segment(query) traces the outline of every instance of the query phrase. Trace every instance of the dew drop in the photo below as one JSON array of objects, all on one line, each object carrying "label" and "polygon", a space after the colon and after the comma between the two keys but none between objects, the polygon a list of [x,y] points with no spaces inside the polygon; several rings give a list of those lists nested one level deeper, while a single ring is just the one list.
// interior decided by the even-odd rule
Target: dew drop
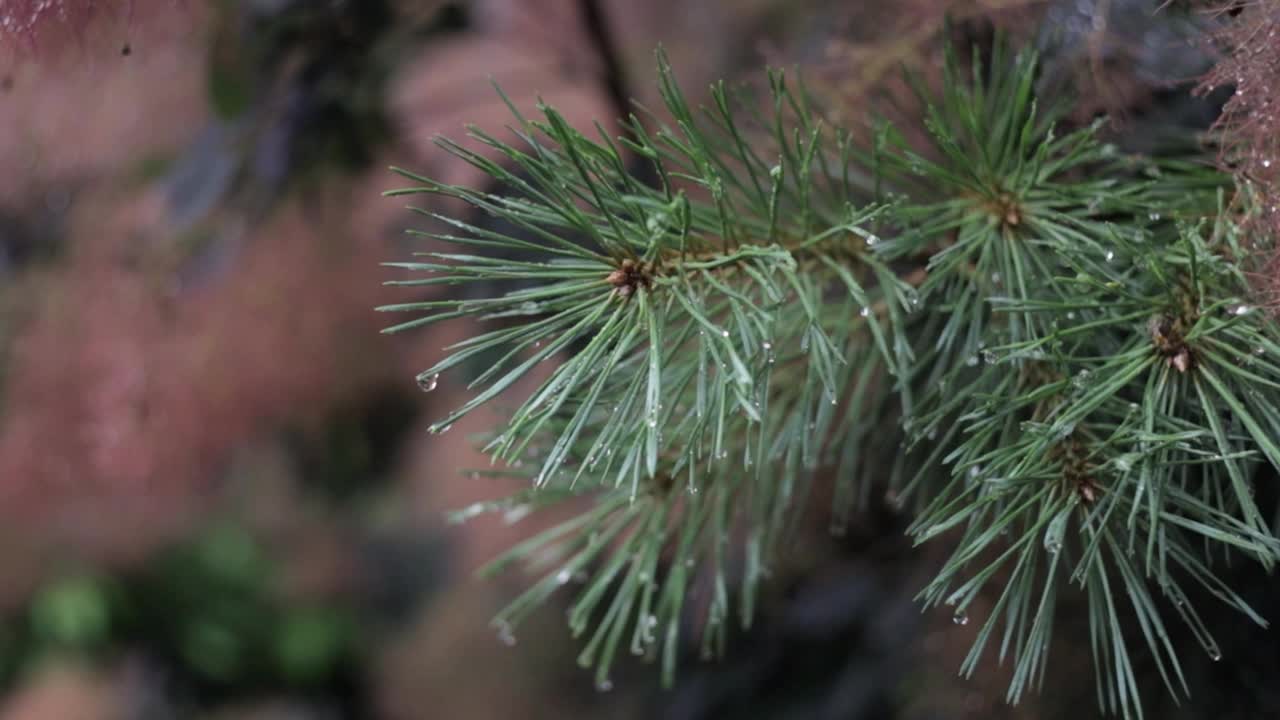
[{"label": "dew drop", "polygon": [[439,373],[427,374],[424,373],[417,376],[416,381],[420,389],[424,392],[430,392],[436,389],[438,385]]},{"label": "dew drop", "polygon": [[1126,453],[1115,458],[1114,463],[1116,469],[1122,473],[1128,473],[1133,469],[1135,462],[1141,459],[1140,453]]},{"label": "dew drop", "polygon": [[1233,313],[1237,316],[1242,316],[1248,314],[1252,309],[1250,306],[1242,304],[1233,309]]},{"label": "dew drop", "polygon": [[1113,260],[1115,256],[1114,252],[1110,250],[1106,252],[1105,258],[1109,263]]},{"label": "dew drop", "polygon": [[721,333],[722,337],[729,337],[730,334],[728,330],[722,330]]},{"label": "dew drop", "polygon": [[599,692],[603,693],[611,691],[613,688],[613,684],[609,678],[599,678],[595,684],[595,689]]},{"label": "dew drop", "polygon": [[567,568],[559,571],[556,576],[556,580],[558,584],[563,585],[567,584],[573,578],[573,574]]},{"label": "dew drop", "polygon": [[868,317],[870,313],[870,307],[862,307],[859,313],[861,317]]},{"label": "dew drop", "polygon": [[954,624],[963,626],[968,624],[969,618],[966,612],[962,609],[955,611],[952,619]]},{"label": "dew drop", "polygon": [[1044,549],[1051,555],[1056,555],[1062,550],[1066,528],[1067,515],[1059,514],[1052,521],[1046,531],[1043,542]]},{"label": "dew drop", "polygon": [[514,524],[523,519],[531,513],[532,507],[527,504],[520,504],[512,507],[505,512],[503,518],[505,523],[509,525]]},{"label": "dew drop", "polygon": [[650,645],[654,643],[656,639],[654,635],[654,629],[658,623],[658,618],[651,614],[646,616],[643,622],[640,639],[643,644]]},{"label": "dew drop", "polygon": [[507,647],[511,647],[517,645],[517,640],[509,624],[504,622],[499,624],[498,629],[498,638],[501,643]]}]

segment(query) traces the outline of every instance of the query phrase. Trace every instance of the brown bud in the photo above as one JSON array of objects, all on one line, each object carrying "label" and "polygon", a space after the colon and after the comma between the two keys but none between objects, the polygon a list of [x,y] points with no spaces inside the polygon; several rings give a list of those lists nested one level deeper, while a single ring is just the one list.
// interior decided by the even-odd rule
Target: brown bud
[{"label": "brown bud", "polygon": [[1079,487],[1079,493],[1081,497],[1086,503],[1091,504],[1096,500],[1096,490],[1092,483],[1086,482]]}]

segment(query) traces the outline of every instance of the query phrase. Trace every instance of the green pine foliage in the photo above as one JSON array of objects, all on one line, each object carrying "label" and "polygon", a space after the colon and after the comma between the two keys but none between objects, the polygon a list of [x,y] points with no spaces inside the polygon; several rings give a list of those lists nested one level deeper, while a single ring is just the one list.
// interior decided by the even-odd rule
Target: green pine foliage
[{"label": "green pine foliage", "polygon": [[[1184,622],[1210,656],[1220,651],[1190,599],[1195,585],[1262,625],[1266,622],[1219,577],[1228,559],[1247,558],[1271,567],[1280,556],[1273,515],[1256,505],[1251,477],[1261,464],[1280,468],[1280,341],[1271,315],[1252,306],[1243,259],[1256,254],[1228,179],[1195,158],[1130,157],[1098,139],[1099,125],[1064,131],[1060,110],[1036,95],[1036,59],[997,48],[983,63],[949,58],[940,94],[919,87],[929,145],[913,146],[893,125],[877,124],[865,143],[823,121],[803,92],[772,71],[764,98],[712,86],[708,107],[691,108],[659,52],[663,112],[630,119],[627,137],[576,131],[550,106],[535,120],[515,114],[513,143],[473,128],[501,162],[444,139],[441,146],[496,180],[494,192],[447,185],[400,170],[415,186],[389,194],[442,194],[504,221],[509,234],[424,210],[432,228],[416,261],[390,264],[413,274],[397,285],[473,285],[474,291],[381,308],[415,314],[391,333],[455,317],[486,321],[491,328],[458,344],[418,378],[425,390],[445,381],[467,383],[474,397],[432,427],[439,433],[479,406],[498,400],[515,407],[484,445],[505,474],[528,478],[527,491],[459,513],[537,509],[589,497],[580,514],[522,542],[488,566],[490,572],[520,564],[538,576],[494,621],[507,634],[566,584],[578,590],[567,621],[602,687],[621,651],[657,660],[670,683],[684,633],[695,627],[705,656],[724,652],[729,623],[751,624],[760,584],[780,557],[816,483],[831,483],[831,530],[841,533],[859,507],[886,500],[913,514],[912,536],[953,546],[950,559],[919,597],[926,606],[948,605],[963,624],[976,597],[995,598],[963,669],[971,674],[988,652],[1014,667],[1012,702],[1044,680],[1059,598],[1070,592],[1084,597],[1101,706],[1126,717],[1142,716],[1133,658],[1149,652],[1171,692],[1189,692],[1168,627]],[[508,392],[545,360],[553,368],[525,398]],[[628,173],[628,156],[651,163],[657,182],[644,184]],[[468,376],[469,362],[482,358],[484,371]]]}]

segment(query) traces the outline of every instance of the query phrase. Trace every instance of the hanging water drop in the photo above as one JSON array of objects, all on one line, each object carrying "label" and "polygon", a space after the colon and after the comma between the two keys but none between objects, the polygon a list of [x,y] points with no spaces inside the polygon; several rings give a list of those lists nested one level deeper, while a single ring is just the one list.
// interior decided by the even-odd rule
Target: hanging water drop
[{"label": "hanging water drop", "polygon": [[1114,463],[1117,470],[1126,474],[1132,470],[1136,462],[1140,461],[1142,456],[1139,453],[1133,452],[1131,453],[1126,453],[1115,458]]},{"label": "hanging water drop", "polygon": [[1068,513],[1058,513],[1050,523],[1045,533],[1043,544],[1046,551],[1051,555],[1056,555],[1061,551],[1064,541],[1067,521],[1068,517]]},{"label": "hanging water drop", "polygon": [[968,624],[969,618],[964,609],[958,609],[953,615],[952,619],[954,624],[963,626]]},{"label": "hanging water drop", "polygon": [[1106,261],[1111,262],[1115,256],[1115,252],[1108,250],[1105,256]]},{"label": "hanging water drop", "polygon": [[513,633],[509,624],[503,622],[498,625],[498,638],[501,643],[507,647],[511,647],[517,644],[517,640]]},{"label": "hanging water drop", "polygon": [[641,643],[648,645],[654,643],[656,639],[653,632],[658,623],[658,619],[655,615],[651,614],[644,618],[641,633]]},{"label": "hanging water drop", "polygon": [[558,584],[563,585],[567,584],[573,577],[573,573],[566,568],[559,571],[556,576],[556,580]]},{"label": "hanging water drop", "polygon": [[420,389],[425,392],[430,392],[436,389],[438,385],[439,373],[428,374],[424,373],[417,376],[416,380]]},{"label": "hanging water drop", "polygon": [[595,684],[595,688],[597,691],[602,693],[611,691],[613,688],[613,684],[609,678],[598,678]]},{"label": "hanging water drop", "polygon": [[860,316],[864,318],[870,316],[870,308],[863,306],[859,312]]}]

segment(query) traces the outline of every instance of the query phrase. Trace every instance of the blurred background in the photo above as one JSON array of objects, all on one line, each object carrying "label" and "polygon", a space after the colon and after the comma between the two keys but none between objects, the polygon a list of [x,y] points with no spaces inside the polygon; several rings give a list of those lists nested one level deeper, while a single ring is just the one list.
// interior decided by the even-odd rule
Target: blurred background
[{"label": "blurred background", "polygon": [[[1113,18],[1124,42],[1089,47],[1128,74],[1082,74],[1110,82],[1093,100],[1163,121],[1170,83],[1205,71],[1203,56],[1165,52],[1187,26],[1151,23],[1152,2],[705,0],[0,0],[0,720],[202,718],[293,720],[364,718],[1035,718],[1094,707],[1087,649],[1064,644],[1053,665],[1069,678],[1013,710],[1002,704],[1007,674],[991,665],[970,682],[954,677],[975,631],[910,603],[938,558],[907,546],[892,512],[871,512],[838,540],[819,522],[772,586],[762,622],[736,639],[723,663],[699,663],[693,652],[675,689],[661,691],[652,667],[623,665],[610,688],[594,688],[555,606],[515,637],[496,634],[487,621],[525,582],[518,574],[477,582],[472,570],[544,521],[511,514],[450,526],[445,512],[505,494],[502,482],[467,472],[488,466],[466,437],[496,422],[481,412],[446,437],[426,434],[427,423],[460,403],[464,390],[447,382],[425,394],[413,380],[448,344],[476,331],[464,324],[387,337],[376,305],[406,301],[379,262],[401,260],[422,242],[403,233],[420,220],[381,192],[400,185],[392,164],[453,183],[482,184],[483,177],[432,146],[437,133],[461,138],[468,122],[496,131],[509,121],[491,78],[525,111],[541,96],[580,128],[620,118],[632,97],[655,108],[653,49],[665,44],[683,84],[695,98],[716,77],[759,79],[763,65],[799,65],[833,116],[858,122],[874,86],[903,64],[927,70],[948,8],[962,20],[991,19],[1034,39],[1046,20],[1069,31],[1045,49],[1069,60],[1099,17]],[[1203,105],[1177,105],[1179,122],[1205,123]]]}]

